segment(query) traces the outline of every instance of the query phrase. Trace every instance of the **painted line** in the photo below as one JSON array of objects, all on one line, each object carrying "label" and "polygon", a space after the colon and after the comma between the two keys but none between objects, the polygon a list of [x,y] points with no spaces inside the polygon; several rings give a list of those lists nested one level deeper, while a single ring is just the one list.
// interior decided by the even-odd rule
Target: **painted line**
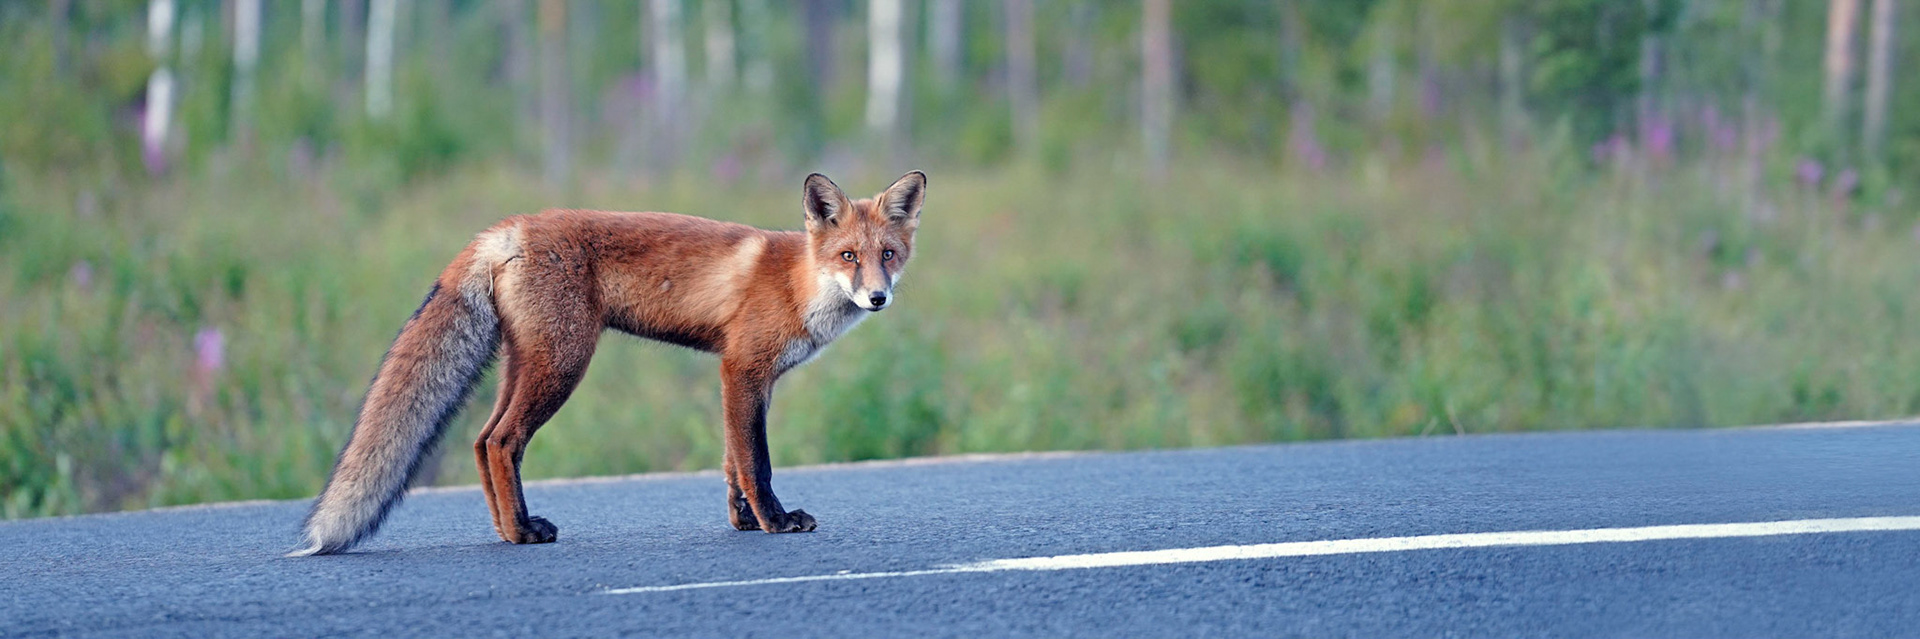
[{"label": "painted line", "polygon": [[1868,420],[1817,422],[1807,422],[1769,425],[1749,427],[1756,429],[1800,430],[1817,430],[1871,428],[1898,426],[1912,426],[1920,424],[1920,416],[1895,420]]},{"label": "painted line", "polygon": [[1623,543],[1672,540],[1736,538],[1835,533],[1920,530],[1920,516],[1798,520],[1765,522],[1677,525],[1576,530],[1473,533],[1293,542],[1002,559],[916,570],[859,573],[844,571],[835,574],[608,589],[600,594],[632,594],[765,585],[1011,571],[1047,571],[1388,552],[1496,547],[1576,545],[1594,543]]}]

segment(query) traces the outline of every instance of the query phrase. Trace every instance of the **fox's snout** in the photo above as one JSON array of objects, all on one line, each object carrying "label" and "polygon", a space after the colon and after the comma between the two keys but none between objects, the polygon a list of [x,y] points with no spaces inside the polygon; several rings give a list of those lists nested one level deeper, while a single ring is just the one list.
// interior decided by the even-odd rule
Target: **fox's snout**
[{"label": "fox's snout", "polygon": [[868,304],[863,305],[868,311],[876,311],[884,309],[888,304],[890,300],[889,292],[882,290],[870,291],[866,296],[866,300]]}]

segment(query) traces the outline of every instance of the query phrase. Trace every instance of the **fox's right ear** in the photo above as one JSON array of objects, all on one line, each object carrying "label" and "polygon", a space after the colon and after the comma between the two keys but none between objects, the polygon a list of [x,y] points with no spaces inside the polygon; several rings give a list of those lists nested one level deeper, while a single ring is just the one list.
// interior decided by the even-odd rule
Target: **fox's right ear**
[{"label": "fox's right ear", "polygon": [[803,205],[806,215],[806,220],[810,228],[818,224],[836,225],[843,214],[851,208],[851,203],[836,184],[822,174],[814,173],[808,176],[803,187]]}]

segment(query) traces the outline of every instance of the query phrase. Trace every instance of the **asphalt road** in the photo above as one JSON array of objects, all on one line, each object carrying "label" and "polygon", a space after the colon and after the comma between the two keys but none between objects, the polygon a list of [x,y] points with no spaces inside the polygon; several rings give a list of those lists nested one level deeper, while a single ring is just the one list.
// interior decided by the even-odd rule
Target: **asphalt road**
[{"label": "asphalt road", "polygon": [[[258,503],[0,523],[0,633],[9,636],[608,636],[842,637],[1142,636],[1920,636],[1920,530],[1903,530],[1555,545],[1431,549],[1037,571],[938,572],[939,567],[998,559],[1248,544],[1453,534],[1920,515],[1920,425],[1852,428],[1643,431],[1454,437],[1176,451],[865,464],[775,470],[781,499],[820,517],[818,533],[781,535],[733,531],[726,524],[723,483],[713,473],[530,484],[529,504],[560,527],[559,543],[517,547],[497,541],[475,487],[414,493],[376,538],[349,555],[288,560],[305,502]],[[607,594],[614,590],[788,577],[802,581]],[[825,576],[906,572],[865,580]]]}]

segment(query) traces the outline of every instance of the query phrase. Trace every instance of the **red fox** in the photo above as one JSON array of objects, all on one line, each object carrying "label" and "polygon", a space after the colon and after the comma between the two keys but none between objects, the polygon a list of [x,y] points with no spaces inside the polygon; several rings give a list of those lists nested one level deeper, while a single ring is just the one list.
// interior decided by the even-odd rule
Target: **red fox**
[{"label": "red fox", "polygon": [[926,189],[925,173],[913,170],[872,199],[850,200],[825,175],[810,174],[803,185],[804,232],[774,231],[677,214],[557,210],[508,218],[480,234],[446,268],[384,357],[335,468],[304,523],[306,544],[290,557],[341,552],[374,533],[404,491],[414,472],[499,351],[505,354],[497,402],[473,446],[482,486],[498,536],[513,544],[555,541],[558,527],[527,512],[519,472],[523,453],[532,435],[558,411],[585,373],[600,333],[607,328],[712,353],[720,357],[729,520],[735,529],[776,533],[813,531],[817,520],[802,510],[785,510],[773,492],[765,423],[774,384],[782,374],[804,363],[868,315],[886,308],[911,253]]}]

